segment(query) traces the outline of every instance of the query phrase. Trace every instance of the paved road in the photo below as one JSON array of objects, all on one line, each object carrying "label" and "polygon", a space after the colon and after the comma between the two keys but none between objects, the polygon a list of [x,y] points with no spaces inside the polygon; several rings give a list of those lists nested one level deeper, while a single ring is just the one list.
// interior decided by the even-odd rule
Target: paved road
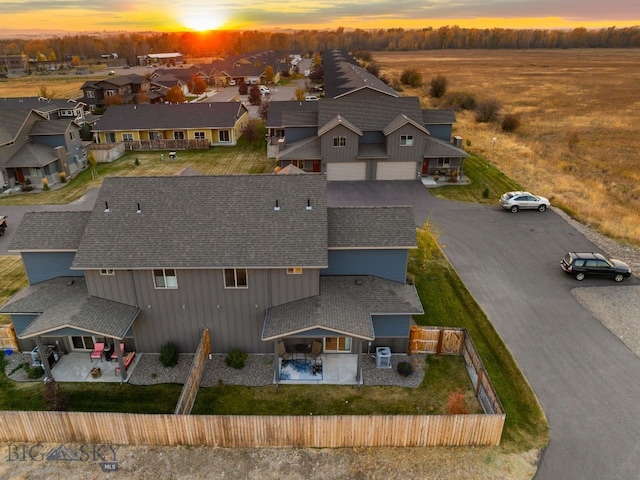
[{"label": "paved road", "polygon": [[[440,241],[447,256],[464,282],[503,338],[536,392],[550,423],[551,441],[542,458],[535,478],[539,480],[640,479],[640,360],[569,293],[579,284],[560,270],[559,260],[567,250],[600,250],[554,212],[524,211],[514,215],[497,207],[467,204],[436,199],[418,182],[329,182],[329,205],[396,204],[414,204],[417,226],[429,219],[441,230]],[[587,280],[579,287],[615,285],[609,280]],[[633,276],[629,284],[640,284]]]}]

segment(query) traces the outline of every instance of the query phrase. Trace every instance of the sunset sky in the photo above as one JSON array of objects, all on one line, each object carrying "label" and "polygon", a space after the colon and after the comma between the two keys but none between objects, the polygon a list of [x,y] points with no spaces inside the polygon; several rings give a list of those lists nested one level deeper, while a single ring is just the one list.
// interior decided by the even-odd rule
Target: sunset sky
[{"label": "sunset sky", "polygon": [[333,29],[338,27],[367,29],[400,27],[409,29],[453,25],[481,28],[542,28],[546,29],[583,27],[590,28],[626,27],[640,24],[640,2],[636,0],[461,0],[454,1],[434,0],[309,0],[305,2],[297,0],[260,1],[252,0],[108,0],[0,0],[0,33],[19,30],[50,30],[74,32],[95,31],[171,31],[224,29]]}]

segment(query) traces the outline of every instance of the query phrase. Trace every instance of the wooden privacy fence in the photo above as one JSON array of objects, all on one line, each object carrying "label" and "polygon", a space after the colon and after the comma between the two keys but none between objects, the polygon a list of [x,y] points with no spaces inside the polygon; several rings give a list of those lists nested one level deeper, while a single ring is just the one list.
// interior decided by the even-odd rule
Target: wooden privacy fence
[{"label": "wooden privacy fence", "polygon": [[207,358],[210,351],[210,338],[208,328],[204,328],[201,340],[194,356],[191,370],[188,378],[184,385],[179,399],[175,409],[174,414],[190,414],[197,395]]},{"label": "wooden privacy fence", "polygon": [[462,356],[467,370],[474,387],[476,395],[485,413],[490,414],[504,414],[504,410],[472,340],[466,329],[435,327],[411,326],[409,348],[410,353],[445,354]]},{"label": "wooden privacy fence", "polygon": [[302,447],[321,448],[394,446],[398,447],[459,446],[499,446],[506,415],[358,416],[223,416],[155,415],[84,412],[11,412],[1,411],[0,416],[0,442],[96,443],[155,445],[159,446],[196,445],[219,447]]},{"label": "wooden privacy fence", "polygon": [[19,347],[13,324],[8,325],[0,325],[0,350],[4,350],[19,351]]}]

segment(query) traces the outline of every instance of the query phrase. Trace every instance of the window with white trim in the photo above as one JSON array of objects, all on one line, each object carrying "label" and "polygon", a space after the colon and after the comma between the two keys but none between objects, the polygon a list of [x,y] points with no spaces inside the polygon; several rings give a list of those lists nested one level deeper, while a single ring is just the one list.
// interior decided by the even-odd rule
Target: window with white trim
[{"label": "window with white trim", "polygon": [[230,135],[228,130],[220,130],[219,133],[219,141],[222,142],[230,142]]},{"label": "window with white trim", "polygon": [[96,98],[95,91],[91,90],[86,90],[85,93],[87,98]]},{"label": "window with white trim", "polygon": [[340,137],[333,137],[333,146],[336,147],[346,147],[346,137],[342,136],[338,136]]},{"label": "window with white trim", "polygon": [[293,275],[297,275],[302,274],[302,268],[300,267],[295,267],[291,268],[287,268],[287,274]]},{"label": "window with white trim", "polygon": [[175,131],[174,134],[174,139],[177,140],[184,140],[185,136],[183,131]]},{"label": "window with white trim", "polygon": [[238,268],[236,269],[224,269],[224,279],[226,288],[248,288],[247,275],[247,269]]},{"label": "window with white trim", "polygon": [[205,132],[203,131],[198,131],[194,132],[194,138],[200,140],[204,140],[205,138]]},{"label": "window with white trim", "polygon": [[129,142],[134,140],[134,138],[133,133],[123,133],[122,136],[122,140],[125,141],[129,141]]},{"label": "window with white trim", "polygon": [[101,269],[100,271],[100,275],[109,276],[115,275],[115,270],[113,269]]},{"label": "window with white trim", "polygon": [[400,146],[413,146],[414,139],[413,135],[401,135],[400,140]]},{"label": "window with white trim", "polygon": [[178,289],[177,278],[175,269],[154,269],[153,271],[154,285],[156,289]]},{"label": "window with white trim", "polygon": [[450,158],[442,158],[442,157],[437,159],[437,167],[444,167],[446,168],[450,167]]}]

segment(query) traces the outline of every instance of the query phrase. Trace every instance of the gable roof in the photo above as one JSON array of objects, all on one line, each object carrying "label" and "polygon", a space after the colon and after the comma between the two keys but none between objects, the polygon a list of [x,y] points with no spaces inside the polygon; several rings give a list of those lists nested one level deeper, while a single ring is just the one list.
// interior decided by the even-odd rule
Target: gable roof
[{"label": "gable roof", "polygon": [[43,167],[52,163],[58,160],[58,158],[54,153],[54,149],[49,146],[37,143],[29,143],[24,145],[9,159],[2,164],[3,167]]},{"label": "gable roof", "polygon": [[[64,135],[71,126],[76,124],[70,119],[59,119],[57,120],[43,120],[35,122],[29,133],[31,135],[38,135],[42,136],[51,135]],[[78,130],[81,128],[76,125],[76,129]]]},{"label": "gable roof", "polygon": [[415,248],[417,245],[413,211],[412,206],[375,206],[373,207],[329,207],[328,212],[328,249],[396,248],[400,249]]},{"label": "gable roof", "polygon": [[434,124],[451,124],[456,123],[456,118],[454,109],[427,109],[423,111],[423,121],[425,125]]},{"label": "gable roof", "polygon": [[249,110],[240,102],[214,102],[212,103],[151,104],[110,106],[105,112],[102,117],[93,128],[94,132],[108,131],[170,129],[203,128],[233,128],[237,120]]},{"label": "gable roof", "polygon": [[468,156],[467,152],[455,146],[449,142],[430,136],[426,138],[424,157],[427,158],[450,157],[454,158],[455,157],[463,158]]},{"label": "gable roof", "polygon": [[429,133],[424,126],[416,122],[409,118],[405,115],[401,113],[394,119],[382,130],[386,137],[395,131],[405,125],[410,124],[417,128],[419,130],[428,135]]},{"label": "gable roof", "polygon": [[89,218],[90,211],[50,211],[46,212],[26,212],[15,233],[7,250],[13,252],[34,251],[75,251],[78,247],[80,240]]},{"label": "gable roof", "polygon": [[40,119],[46,119],[43,115],[36,112],[28,108],[12,108],[10,109],[2,109],[2,113],[0,116],[0,145],[14,141],[20,131],[24,126],[30,116],[33,115]]},{"label": "gable roof", "polygon": [[[113,177],[105,178],[73,262],[72,269],[221,268],[315,267],[327,268],[326,176],[322,174],[294,175],[262,175],[141,177]],[[309,199],[312,209],[305,208]],[[139,204],[142,213],[135,213]],[[274,210],[277,200],[280,210]],[[105,213],[106,202],[110,212]]]},{"label": "gable roof", "polygon": [[267,310],[262,335],[262,341],[273,340],[285,336],[309,331],[320,328],[339,334],[352,336],[366,340],[373,340],[375,336],[371,315],[420,314],[424,312],[415,288],[416,287],[372,276],[321,276],[320,281],[320,295],[272,307]]},{"label": "gable roof", "polygon": [[20,339],[30,338],[68,328],[79,329],[96,335],[123,339],[140,311],[137,307],[88,295],[85,278],[80,277],[59,277],[29,286],[19,292],[0,308],[0,312],[15,314],[40,314],[22,331],[16,333]]},{"label": "gable roof", "polygon": [[339,125],[343,125],[348,129],[360,136],[364,133],[355,125],[348,120],[343,116],[343,115],[339,114],[324,124],[319,128],[317,132],[318,136],[322,136],[329,131]]},{"label": "gable roof", "polygon": [[331,99],[326,98],[319,102],[318,125],[320,129],[337,116],[340,115],[364,132],[369,131],[375,131],[380,132],[400,114],[422,126],[423,120],[422,112],[418,97],[391,97],[387,96],[377,97],[375,101],[365,101],[361,99],[346,97]]},{"label": "gable roof", "polygon": [[266,124],[267,128],[274,128],[288,126],[292,125],[297,126],[317,126],[317,120],[318,102],[294,101],[271,101],[268,108]]}]

